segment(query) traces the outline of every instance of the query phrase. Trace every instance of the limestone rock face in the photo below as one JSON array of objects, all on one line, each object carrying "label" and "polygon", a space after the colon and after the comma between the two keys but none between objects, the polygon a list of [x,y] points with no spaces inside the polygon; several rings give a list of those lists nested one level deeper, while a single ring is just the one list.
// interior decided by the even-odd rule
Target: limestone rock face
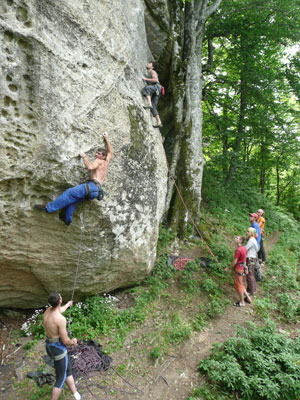
[{"label": "limestone rock face", "polygon": [[[58,1],[40,0],[3,0],[0,4],[1,73],[0,78],[1,97],[0,102],[1,131],[0,140],[0,209],[1,220],[0,287],[0,307],[32,308],[45,305],[49,291],[58,290],[67,301],[72,292],[79,250],[80,261],[75,294],[76,299],[130,285],[142,279],[151,271],[155,257],[159,223],[163,213],[167,175],[164,152],[159,132],[153,129],[151,115],[142,108],[144,101],[141,95],[143,84],[141,78],[151,54],[147,44],[144,16],[144,2],[140,0],[62,0]],[[83,150],[92,160],[96,148],[105,145],[101,134],[108,131],[114,154],[103,189],[107,193],[103,201],[92,200],[78,205],[71,225],[67,227],[58,219],[58,215],[33,210],[34,203],[48,203],[69,187],[84,182],[88,175],[78,153]]]}]

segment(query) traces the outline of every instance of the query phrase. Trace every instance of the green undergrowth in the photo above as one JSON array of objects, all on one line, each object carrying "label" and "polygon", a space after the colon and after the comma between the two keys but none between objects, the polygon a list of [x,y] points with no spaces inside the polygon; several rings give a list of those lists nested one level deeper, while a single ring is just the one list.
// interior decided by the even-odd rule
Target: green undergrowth
[{"label": "green undergrowth", "polygon": [[[181,272],[168,263],[168,256],[172,251],[172,245],[177,235],[165,226],[161,226],[157,248],[159,256],[151,273],[145,280],[124,291],[109,295],[88,297],[83,303],[74,304],[71,311],[71,329],[73,337],[80,339],[95,339],[104,345],[104,350],[114,356],[116,352],[127,353],[128,345],[132,352],[142,360],[141,365],[163,363],[164,356],[174,354],[180,345],[194,334],[203,330],[209,321],[223,314],[229,302],[225,289],[228,290],[228,284],[232,286],[232,275],[223,272],[232,260],[235,235],[244,233],[249,225],[248,213],[262,207],[266,210],[267,232],[280,231],[280,240],[268,256],[268,265],[262,284],[265,294],[256,297],[253,309],[257,318],[267,321],[273,319],[278,323],[294,323],[298,321],[300,308],[299,303],[300,281],[298,267],[300,253],[298,224],[289,216],[285,216],[280,209],[268,204],[261,195],[253,195],[250,199],[249,194],[240,192],[236,194],[232,191],[211,186],[207,191],[202,208],[201,226],[209,232],[209,248],[216,258],[212,256],[203,242],[194,236],[191,227],[189,231],[190,239],[180,243],[182,255],[185,249],[197,248],[203,256],[211,258],[210,267],[202,267],[199,259],[189,262]],[[201,370],[208,378],[208,383],[194,390],[189,399],[223,400],[241,398],[241,378],[230,382],[230,390],[219,381],[211,378],[208,371]],[[31,332],[34,338],[33,343],[44,337],[41,313],[30,323],[26,333]],[[139,369],[139,365],[128,360],[122,363],[122,372],[127,376],[148,373]],[[217,347],[213,354],[218,354],[219,371],[226,371],[228,356],[220,357],[221,347]],[[253,381],[259,387],[265,386],[274,391],[274,384],[267,379],[262,381],[253,377]],[[236,363],[231,365],[229,372],[240,372]],[[266,334],[271,335],[271,325],[268,321]],[[124,299],[130,299],[129,306],[123,305]],[[206,197],[218,193],[217,199]],[[249,386],[249,393],[254,393],[253,388]],[[238,346],[246,340],[243,335],[243,340],[236,345]]]},{"label": "green undergrowth", "polygon": [[[209,221],[211,218],[219,224],[218,232],[227,235],[245,235],[247,229],[249,225],[249,213],[255,212],[261,208],[265,210],[266,224],[265,230],[267,234],[276,231],[297,231],[299,223],[295,221],[292,215],[287,213],[281,208],[275,205],[264,196],[244,183],[232,181],[229,185],[225,185],[224,182],[220,182],[207,172],[204,176],[202,192],[203,201],[202,214],[203,221]],[[211,228],[214,229],[214,223]]]},{"label": "green undergrowth", "polygon": [[[250,324],[248,328],[239,328],[235,337],[222,344],[216,344],[211,355],[207,359],[200,361],[199,371],[204,380],[204,384],[194,389],[188,400],[227,400],[231,399],[252,400],[295,400],[300,398],[300,375],[299,338],[293,339],[288,337],[288,332],[297,329],[300,317],[300,225],[291,215],[287,215],[279,208],[269,203],[265,197],[246,189],[238,191],[233,188],[220,187],[216,181],[204,188],[204,198],[206,210],[202,217],[208,222],[212,217],[219,222],[220,227],[215,235],[214,245],[214,251],[226,259],[230,258],[230,251],[226,246],[222,249],[223,242],[222,238],[227,237],[227,242],[233,234],[243,234],[249,225],[248,213],[253,212],[260,208],[265,209],[267,241],[273,231],[279,240],[268,254],[267,265],[264,269],[264,279],[259,285],[263,289],[255,299],[253,305],[254,315],[263,326],[259,327]],[[278,333],[279,327],[281,332],[287,332],[283,334]]]},{"label": "green undergrowth", "polygon": [[[104,351],[112,355],[117,352],[126,352],[126,347],[129,342],[134,351],[149,362],[162,362],[165,356],[173,353],[185,341],[189,339],[191,335],[204,329],[208,321],[224,313],[229,301],[224,293],[223,285],[227,280],[227,276],[220,265],[212,262],[209,267],[202,267],[199,259],[189,262],[184,269],[180,271],[168,264],[168,258],[166,254],[159,257],[151,274],[145,280],[121,293],[121,301],[117,301],[118,295],[94,296],[87,298],[84,302],[73,305],[71,312],[71,326],[72,336],[81,339],[95,339],[104,345]],[[28,349],[45,335],[42,325],[42,310],[31,321],[23,332],[33,334],[33,341],[28,345]],[[132,373],[129,360],[123,364],[124,374],[137,373],[141,374],[146,373],[135,369]],[[122,308],[122,299],[133,299],[133,306]],[[38,397],[38,393],[43,393],[37,388],[32,395],[42,399],[47,397]],[[65,314],[68,320],[69,309]]]},{"label": "green undergrowth", "polygon": [[[143,282],[127,290],[122,295],[134,297],[134,305],[123,309],[118,307],[117,297],[111,296],[95,296],[87,298],[84,303],[76,303],[71,310],[71,330],[74,337],[85,340],[98,338],[106,342],[106,350],[111,352],[121,348],[125,341],[128,334],[133,330],[143,325],[148,318],[156,320],[157,325],[153,349],[160,348],[152,354],[162,354],[166,352],[169,345],[178,345],[184,340],[190,337],[193,331],[203,329],[207,321],[223,313],[228,302],[224,295],[221,283],[226,281],[226,276],[219,265],[212,263],[209,268],[201,267],[199,260],[192,261],[181,271],[176,270],[172,265],[168,265],[168,256],[164,255],[158,259],[150,276]],[[35,341],[44,337],[44,331],[42,325],[42,312],[30,325],[28,329],[33,336]],[[190,309],[190,313],[186,314],[186,309]]]},{"label": "green undergrowth", "polygon": [[300,254],[299,240],[300,232],[294,230],[281,233],[279,241],[268,255],[267,263],[268,267],[265,272],[262,284],[264,291],[264,298],[255,300],[255,311],[258,316],[264,319],[272,318],[278,321],[282,321],[286,323],[298,323],[300,316],[300,272],[299,268]]},{"label": "green undergrowth", "polygon": [[[206,376],[208,382],[212,384],[216,390],[215,397],[210,397],[213,393],[205,388],[197,388],[189,400],[197,398],[207,400],[211,399],[270,400],[294,400],[300,398],[300,341],[299,337],[293,340],[282,334],[276,332],[274,322],[261,327],[251,324],[246,328],[238,328],[236,336],[231,338],[223,344],[216,344],[213,349],[212,355],[199,363],[199,372]],[[198,397],[197,391],[203,397]]]}]

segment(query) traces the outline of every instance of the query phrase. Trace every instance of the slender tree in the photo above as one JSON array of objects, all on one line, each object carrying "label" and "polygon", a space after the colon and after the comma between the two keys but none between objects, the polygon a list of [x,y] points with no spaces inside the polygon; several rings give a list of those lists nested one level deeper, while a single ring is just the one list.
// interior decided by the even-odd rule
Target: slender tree
[{"label": "slender tree", "polygon": [[[171,163],[177,179],[178,186],[193,217],[197,222],[201,201],[201,191],[203,167],[205,163],[202,150],[202,91],[203,87],[202,70],[202,44],[207,20],[218,8],[222,0],[192,0],[188,1],[176,0],[169,0],[169,7],[171,18],[171,31],[174,39],[171,72],[171,82],[173,97],[174,129],[171,134],[173,145]],[[171,224],[181,235],[185,234],[187,227],[188,215],[177,193],[174,189],[171,197],[168,217]]]}]

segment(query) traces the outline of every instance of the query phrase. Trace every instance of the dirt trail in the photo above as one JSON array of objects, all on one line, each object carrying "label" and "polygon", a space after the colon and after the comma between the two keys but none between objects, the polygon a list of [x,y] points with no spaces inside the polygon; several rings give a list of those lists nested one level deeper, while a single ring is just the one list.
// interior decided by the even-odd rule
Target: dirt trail
[{"label": "dirt trail", "polygon": [[[138,367],[142,373],[133,374],[127,379],[136,387],[142,390],[144,394],[132,395],[117,393],[111,398],[118,400],[134,399],[143,400],[185,400],[191,393],[192,389],[200,384],[200,378],[197,372],[197,366],[200,360],[206,357],[210,352],[212,345],[217,342],[223,342],[233,336],[236,325],[245,326],[248,320],[256,322],[252,305],[248,305],[244,308],[236,308],[229,305],[222,316],[213,320],[208,324],[203,332],[195,334],[180,347],[173,356],[166,357],[159,366],[147,361],[139,354],[130,355],[130,350],[124,350],[113,356],[119,365],[133,356]],[[26,357],[26,352],[22,348],[15,356],[11,358],[9,363],[0,367],[0,399],[11,400],[18,400],[13,390],[12,381],[16,375],[20,380],[24,379],[24,366],[30,370],[35,370],[37,361],[44,355],[44,345],[42,341],[35,348],[31,360]],[[279,239],[279,233],[275,233],[265,240],[266,251],[270,251]],[[236,301],[236,295],[232,287],[229,291],[229,297],[232,304]],[[127,339],[124,348],[129,348],[132,337]],[[65,392],[64,399],[73,399],[71,395]],[[93,399],[92,395],[86,394],[85,400]],[[261,290],[258,286],[257,298],[261,295]],[[21,400],[28,400],[24,396]],[[147,328],[153,330],[151,326]],[[130,389],[127,385],[126,389]]]},{"label": "dirt trail", "polygon": [[[209,355],[212,345],[217,342],[224,342],[234,335],[236,325],[245,326],[248,321],[256,322],[252,306],[248,305],[244,308],[236,308],[229,306],[221,317],[215,319],[208,325],[204,331],[198,334],[194,334],[192,338],[186,342],[176,356],[176,358],[170,358],[170,361],[165,363],[161,368],[153,369],[144,383],[144,395],[138,398],[144,400],[152,399],[155,400],[185,400],[191,392],[193,388],[200,384],[200,378],[197,372],[197,366],[200,360]],[[266,252],[270,251],[275,245],[279,238],[279,231],[265,239],[265,246]],[[236,302],[236,296],[233,289],[229,299]],[[261,290],[258,284],[257,298],[260,296]]]}]

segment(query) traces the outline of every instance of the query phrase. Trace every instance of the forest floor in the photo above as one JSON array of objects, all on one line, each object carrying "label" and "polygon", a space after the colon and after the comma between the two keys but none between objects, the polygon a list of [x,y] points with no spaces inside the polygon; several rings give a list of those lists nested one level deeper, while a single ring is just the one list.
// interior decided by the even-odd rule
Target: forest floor
[{"label": "forest floor", "polygon": [[[85,393],[85,400],[98,399],[109,399],[124,400],[129,399],[150,400],[186,400],[194,388],[201,384],[201,378],[197,372],[197,366],[200,360],[208,356],[214,343],[225,341],[234,335],[236,326],[245,326],[249,320],[258,324],[262,323],[257,318],[252,305],[248,305],[242,309],[232,306],[237,299],[232,286],[226,285],[225,291],[231,303],[225,309],[224,314],[211,320],[201,332],[193,333],[191,337],[155,362],[149,358],[149,340],[145,340],[155,332],[156,321],[150,317],[142,326],[129,333],[122,349],[111,354],[113,365],[121,376],[114,373],[110,376],[92,378],[89,384],[105,380],[104,386],[116,388],[114,392],[106,396],[104,390],[93,389],[97,397],[93,397],[89,392]],[[32,388],[34,383],[25,379],[27,372],[36,370],[41,363],[41,358],[45,354],[44,341],[40,341],[29,351],[23,350],[23,345],[28,339],[18,339],[18,346],[10,349],[11,356],[2,357],[2,364],[0,368],[0,399],[11,400],[27,400],[32,399]],[[276,233],[266,239],[265,245],[267,252],[274,247],[280,235]],[[131,304],[130,293],[124,295],[118,293],[124,306]],[[290,331],[299,329],[299,324],[287,327],[280,323],[280,329]],[[62,399],[69,399],[73,398],[68,390],[64,388]],[[188,256],[200,257],[196,249],[189,251]],[[259,285],[255,298],[263,296],[263,292]],[[20,328],[21,319],[14,321],[14,329]],[[33,397],[36,398],[47,399],[49,396]],[[1,349],[5,343],[3,336],[2,338]],[[7,332],[13,327],[7,325]],[[175,291],[171,296],[176,296]]]}]

